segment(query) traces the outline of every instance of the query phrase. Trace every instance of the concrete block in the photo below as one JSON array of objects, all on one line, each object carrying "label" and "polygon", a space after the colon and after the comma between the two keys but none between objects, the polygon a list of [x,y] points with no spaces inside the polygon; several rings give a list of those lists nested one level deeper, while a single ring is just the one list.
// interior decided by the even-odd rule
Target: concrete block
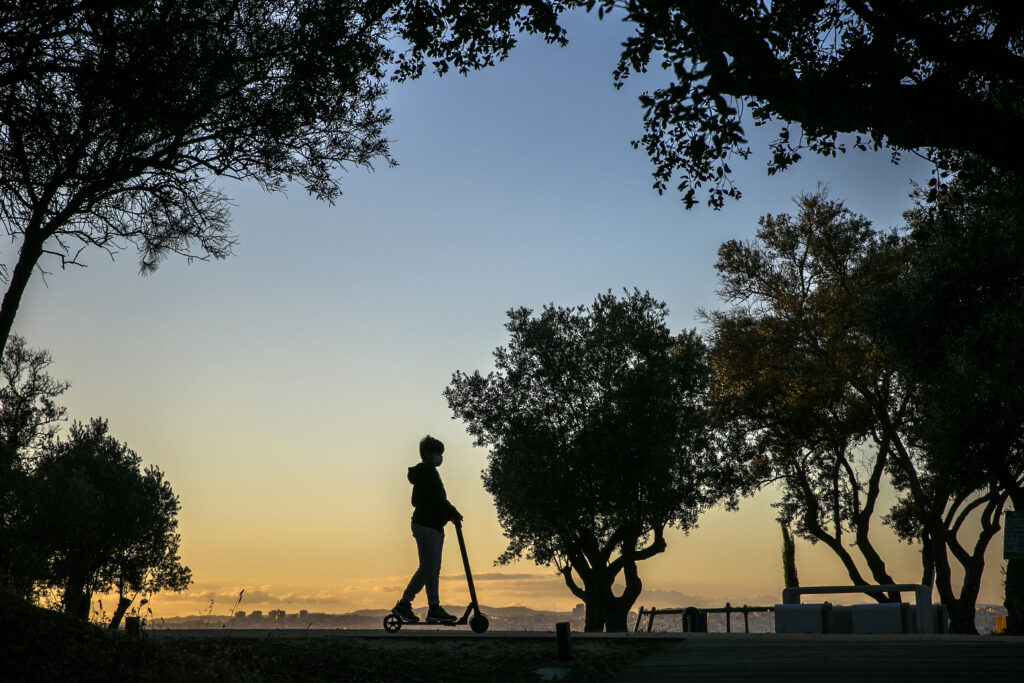
[{"label": "concrete block", "polygon": [[824,605],[820,603],[810,604],[776,604],[774,608],[776,633],[825,633]]},{"label": "concrete block", "polygon": [[907,632],[906,626],[907,620],[905,616],[906,611],[909,606],[905,603],[885,603],[881,604],[851,605],[851,618],[852,632],[858,634],[898,634]]}]

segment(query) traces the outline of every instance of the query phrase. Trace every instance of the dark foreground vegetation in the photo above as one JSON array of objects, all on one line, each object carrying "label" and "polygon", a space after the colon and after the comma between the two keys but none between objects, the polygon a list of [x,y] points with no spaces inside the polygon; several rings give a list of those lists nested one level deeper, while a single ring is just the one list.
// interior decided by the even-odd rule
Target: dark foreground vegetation
[{"label": "dark foreground vegetation", "polygon": [[540,681],[537,669],[557,667],[570,669],[567,681],[609,681],[623,665],[654,652],[670,641],[630,640],[574,640],[572,661],[558,661],[555,639],[481,638],[449,639],[395,637],[391,638],[323,637],[272,639],[239,637],[163,639],[127,637],[123,631],[112,631],[2,596],[0,611],[8,635],[0,639],[0,666],[5,681],[248,681],[475,681],[479,680]]}]

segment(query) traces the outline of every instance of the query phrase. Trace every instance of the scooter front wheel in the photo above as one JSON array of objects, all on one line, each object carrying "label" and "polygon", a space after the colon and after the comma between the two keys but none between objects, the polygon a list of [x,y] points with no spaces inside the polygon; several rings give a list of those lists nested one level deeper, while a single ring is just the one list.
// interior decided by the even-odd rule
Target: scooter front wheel
[{"label": "scooter front wheel", "polygon": [[470,619],[470,627],[474,633],[484,633],[488,628],[489,622],[486,616],[478,613]]},{"label": "scooter front wheel", "polygon": [[390,633],[394,633],[399,631],[403,622],[396,614],[389,614],[384,617],[383,624],[386,631]]}]

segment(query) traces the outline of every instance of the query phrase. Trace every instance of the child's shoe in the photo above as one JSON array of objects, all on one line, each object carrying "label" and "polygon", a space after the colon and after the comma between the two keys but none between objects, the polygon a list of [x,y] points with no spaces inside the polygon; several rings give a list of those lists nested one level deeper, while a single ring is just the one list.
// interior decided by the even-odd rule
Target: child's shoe
[{"label": "child's shoe", "polygon": [[411,603],[401,600],[399,600],[391,611],[394,614],[398,616],[405,622],[416,623],[420,621],[419,617],[412,611]]},{"label": "child's shoe", "polygon": [[427,618],[427,623],[436,623],[440,624],[456,622],[457,618],[453,615],[448,613],[439,605],[434,605],[429,607]]}]

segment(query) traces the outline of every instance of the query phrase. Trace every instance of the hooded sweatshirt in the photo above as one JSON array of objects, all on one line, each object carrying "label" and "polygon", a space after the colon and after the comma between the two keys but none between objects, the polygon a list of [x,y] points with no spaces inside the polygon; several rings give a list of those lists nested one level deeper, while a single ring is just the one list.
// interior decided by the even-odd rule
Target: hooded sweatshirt
[{"label": "hooded sweatshirt", "polygon": [[445,524],[459,515],[455,507],[448,502],[443,484],[435,466],[428,462],[422,462],[408,469],[408,479],[413,486],[412,497],[412,504],[415,508],[412,518],[413,523],[433,528],[442,531]]}]

